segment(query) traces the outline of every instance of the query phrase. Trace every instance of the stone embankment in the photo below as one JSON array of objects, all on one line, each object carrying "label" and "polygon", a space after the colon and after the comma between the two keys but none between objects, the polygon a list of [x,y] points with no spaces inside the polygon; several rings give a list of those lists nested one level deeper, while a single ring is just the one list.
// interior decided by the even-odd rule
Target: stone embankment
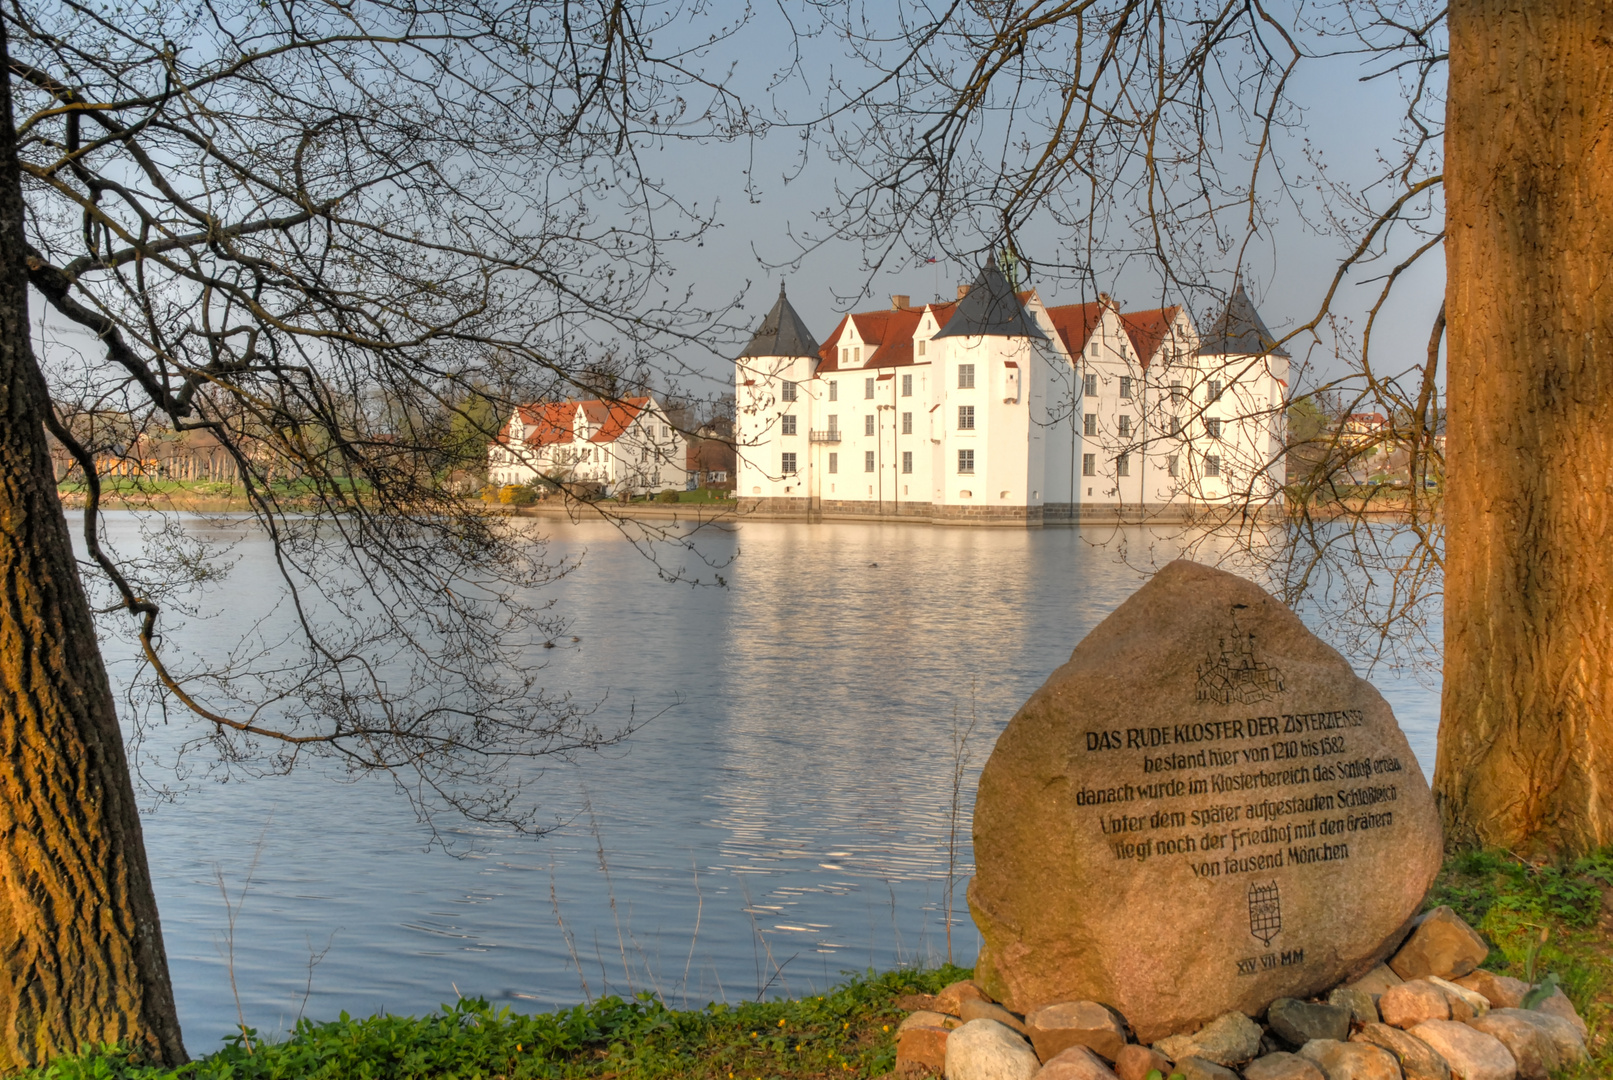
[{"label": "stone embankment", "polygon": [[1489,950],[1482,938],[1447,907],[1425,915],[1389,961],[1311,1000],[1277,997],[1255,1016],[1229,1011],[1194,1031],[1164,1036],[1151,1046],[1133,1042],[1127,1018],[1104,1004],[1087,1001],[1057,1002],[1021,1016],[995,1002],[973,981],[955,983],[934,996],[907,999],[911,1013],[898,1029],[897,1075],[906,1079],[942,1075],[948,1080],[1146,1080],[1151,1073],[1188,1080],[1398,1080],[1546,1080],[1553,1071],[1586,1060],[1587,1027],[1560,989],[1535,993],[1529,984],[1478,968]]}]

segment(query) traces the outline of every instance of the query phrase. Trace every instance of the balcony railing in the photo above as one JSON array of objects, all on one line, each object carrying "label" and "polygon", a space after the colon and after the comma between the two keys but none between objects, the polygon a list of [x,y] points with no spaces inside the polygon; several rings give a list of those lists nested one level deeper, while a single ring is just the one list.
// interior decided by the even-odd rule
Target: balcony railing
[{"label": "balcony railing", "polygon": [[809,432],[809,441],[813,443],[837,443],[841,441],[840,430],[831,428],[827,430],[814,430]]}]

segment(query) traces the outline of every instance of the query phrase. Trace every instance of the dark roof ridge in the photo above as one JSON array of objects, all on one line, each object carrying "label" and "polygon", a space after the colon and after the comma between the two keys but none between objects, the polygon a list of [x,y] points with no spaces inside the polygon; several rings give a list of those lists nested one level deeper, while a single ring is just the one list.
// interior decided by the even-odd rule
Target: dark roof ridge
[{"label": "dark roof ridge", "polygon": [[820,346],[786,297],[785,286],[781,281],[779,299],[763,320],[744,351],[739,356],[744,357],[778,356],[783,357],[818,357]]},{"label": "dark roof ridge", "polygon": [[1290,354],[1278,344],[1276,339],[1264,323],[1240,282],[1236,284],[1223,313],[1201,340],[1197,355],[1203,356],[1222,355],[1258,356],[1267,355],[1289,358]]},{"label": "dark roof ridge", "polygon": [[976,281],[966,294],[957,301],[957,307],[950,320],[934,337],[987,336],[1021,337],[1046,339],[1046,335],[1025,309],[1008,280],[993,262],[987,261],[982,266]]}]

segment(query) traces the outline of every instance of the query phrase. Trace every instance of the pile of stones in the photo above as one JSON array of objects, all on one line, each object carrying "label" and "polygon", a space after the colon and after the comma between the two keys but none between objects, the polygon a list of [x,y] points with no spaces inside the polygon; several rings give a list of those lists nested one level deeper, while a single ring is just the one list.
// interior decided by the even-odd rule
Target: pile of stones
[{"label": "pile of stones", "polygon": [[898,1029],[897,1075],[907,1078],[941,1075],[951,1080],[1146,1080],[1153,1073],[1193,1080],[1355,1080],[1547,1080],[1552,1071],[1585,1060],[1587,1027],[1561,990],[1533,994],[1530,984],[1478,968],[1490,950],[1481,937],[1447,907],[1425,914],[1390,961],[1310,1001],[1284,997],[1271,1001],[1258,1016],[1229,1011],[1190,1034],[1171,1035],[1149,1046],[1132,1041],[1128,1021],[1115,1009],[1089,1000],[1050,1004],[1021,1016],[994,1002],[975,981],[957,982],[931,998],[907,999],[913,1010]]}]

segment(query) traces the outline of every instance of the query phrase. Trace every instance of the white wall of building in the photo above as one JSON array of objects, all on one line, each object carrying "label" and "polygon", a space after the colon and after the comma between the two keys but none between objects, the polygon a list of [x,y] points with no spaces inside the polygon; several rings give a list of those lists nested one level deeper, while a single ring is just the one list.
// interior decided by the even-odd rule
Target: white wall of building
[{"label": "white wall of building", "polygon": [[[963,508],[1036,508],[1049,503],[1123,512],[1281,496],[1287,365],[1285,358],[1199,357],[1199,336],[1185,310],[1177,310],[1153,356],[1140,356],[1115,305],[1104,306],[1088,339],[1067,350],[1040,298],[1032,293],[1025,307],[1048,338],[935,336],[940,328],[928,307],[914,332],[913,363],[864,367],[883,343],[866,340],[853,316],[824,347],[837,361],[833,367],[808,357],[744,357],[736,363],[738,469],[736,493],[741,498],[818,500],[818,505],[867,504],[870,512],[899,514],[928,504],[941,516],[964,516]],[[960,472],[959,450],[972,451],[973,472]],[[966,427],[962,408],[972,409],[973,428]],[[972,365],[972,387],[959,376]]]}]

